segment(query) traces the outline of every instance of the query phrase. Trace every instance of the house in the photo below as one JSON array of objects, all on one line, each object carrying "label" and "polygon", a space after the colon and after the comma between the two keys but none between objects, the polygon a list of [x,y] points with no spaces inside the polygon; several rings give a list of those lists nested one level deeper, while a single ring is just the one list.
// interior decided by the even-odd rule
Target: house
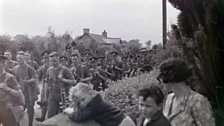
[{"label": "house", "polygon": [[86,49],[96,50],[100,48],[105,48],[103,49],[108,51],[111,50],[118,48],[122,48],[124,47],[124,43],[123,45],[121,38],[116,38],[108,37],[107,32],[105,30],[101,33],[103,34],[96,34],[90,33],[90,29],[86,29],[88,28],[84,29],[83,30],[83,35],[79,36],[81,37],[76,38],[75,42],[76,42],[77,45],[82,45]]}]

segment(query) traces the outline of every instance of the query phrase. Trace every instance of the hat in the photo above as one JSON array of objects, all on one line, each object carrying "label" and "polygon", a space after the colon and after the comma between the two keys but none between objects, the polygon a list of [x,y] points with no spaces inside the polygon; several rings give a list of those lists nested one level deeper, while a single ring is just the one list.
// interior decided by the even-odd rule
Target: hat
[{"label": "hat", "polygon": [[127,59],[127,57],[125,55],[123,58],[122,56],[122,60]]},{"label": "hat", "polygon": [[49,54],[49,57],[52,57],[59,56],[57,52],[53,52]]},{"label": "hat", "polygon": [[42,57],[49,56],[50,52],[49,50],[45,50],[41,55]]},{"label": "hat", "polygon": [[103,55],[98,56],[99,59],[105,59],[105,56]]},{"label": "hat", "polygon": [[75,47],[76,46],[76,42],[74,41],[72,41],[71,44],[72,47]]},{"label": "hat", "polygon": [[84,53],[84,55],[88,55],[86,54],[91,55],[93,55],[89,52],[91,51],[86,50]]},{"label": "hat", "polygon": [[111,54],[118,54],[118,52],[116,51],[112,51]]},{"label": "hat", "polygon": [[65,56],[61,56],[60,59],[60,61],[66,61],[68,58]]},{"label": "hat", "polygon": [[23,51],[19,51],[18,53],[17,51],[17,56],[18,54],[21,55],[25,55],[25,52]]},{"label": "hat", "polygon": [[80,55],[79,50],[75,49],[74,51],[73,49],[71,56],[78,56],[79,58]]}]

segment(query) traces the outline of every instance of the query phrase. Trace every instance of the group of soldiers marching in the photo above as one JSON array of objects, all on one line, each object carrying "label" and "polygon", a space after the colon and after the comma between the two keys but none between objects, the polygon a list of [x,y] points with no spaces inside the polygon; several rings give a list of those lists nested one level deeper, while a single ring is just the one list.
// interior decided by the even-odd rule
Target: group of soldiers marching
[{"label": "group of soldiers marching", "polygon": [[[94,90],[98,91],[102,91],[108,87],[108,80],[116,81],[121,79],[124,77],[128,77],[136,75],[140,71],[144,72],[152,69],[149,59],[146,55],[128,55],[120,56],[116,51],[110,53],[110,57],[106,56],[96,56],[87,51],[82,57],[78,50],[74,50],[70,57],[63,56],[57,53],[46,50],[42,54],[41,68],[37,63],[31,59],[30,53],[21,51],[17,52],[16,57],[16,61],[12,61],[12,55],[10,51],[5,51],[4,54],[0,54],[0,118],[0,122],[5,126],[26,126],[26,119],[29,126],[33,126],[34,110],[35,101],[36,103],[41,106],[41,117],[35,119],[41,122],[45,120],[45,118],[50,118],[61,112],[65,108],[69,106],[68,94],[70,88],[79,82],[83,82],[91,85]],[[41,91],[39,90],[38,82],[42,85]],[[41,99],[38,102],[38,95],[41,92]],[[24,115],[29,115],[27,120]]]}]

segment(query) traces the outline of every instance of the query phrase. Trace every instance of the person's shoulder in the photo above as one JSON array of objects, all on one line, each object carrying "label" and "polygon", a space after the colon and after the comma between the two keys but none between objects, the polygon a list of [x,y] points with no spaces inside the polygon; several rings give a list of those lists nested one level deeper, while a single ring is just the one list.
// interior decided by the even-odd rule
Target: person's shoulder
[{"label": "person's shoulder", "polygon": [[28,69],[35,71],[35,69],[31,66],[29,64],[25,64]]},{"label": "person's shoulder", "polygon": [[62,72],[71,73],[71,69],[69,69],[69,68],[65,66],[61,66],[61,69],[64,71]]},{"label": "person's shoulder", "polygon": [[20,64],[18,64],[14,66],[13,69],[18,69],[19,65]]},{"label": "person's shoulder", "polygon": [[11,60],[11,62],[15,65],[19,64],[18,63],[17,61]]},{"label": "person's shoulder", "polygon": [[167,99],[172,99],[173,98],[175,94],[174,93],[170,93],[167,95]]},{"label": "person's shoulder", "polygon": [[196,103],[200,102],[199,103],[205,102],[209,102],[207,98],[208,97],[206,97],[203,95],[194,91],[191,91],[191,95],[192,99],[191,101],[196,104]]},{"label": "person's shoulder", "polygon": [[12,74],[8,72],[6,72],[6,76],[9,78],[13,78],[16,77]]}]

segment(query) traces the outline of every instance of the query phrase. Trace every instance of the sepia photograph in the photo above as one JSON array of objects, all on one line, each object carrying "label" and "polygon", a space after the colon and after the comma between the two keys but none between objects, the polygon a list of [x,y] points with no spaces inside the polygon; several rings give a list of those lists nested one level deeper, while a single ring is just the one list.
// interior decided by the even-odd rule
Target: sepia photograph
[{"label": "sepia photograph", "polygon": [[0,126],[224,126],[224,0],[0,0]]}]

